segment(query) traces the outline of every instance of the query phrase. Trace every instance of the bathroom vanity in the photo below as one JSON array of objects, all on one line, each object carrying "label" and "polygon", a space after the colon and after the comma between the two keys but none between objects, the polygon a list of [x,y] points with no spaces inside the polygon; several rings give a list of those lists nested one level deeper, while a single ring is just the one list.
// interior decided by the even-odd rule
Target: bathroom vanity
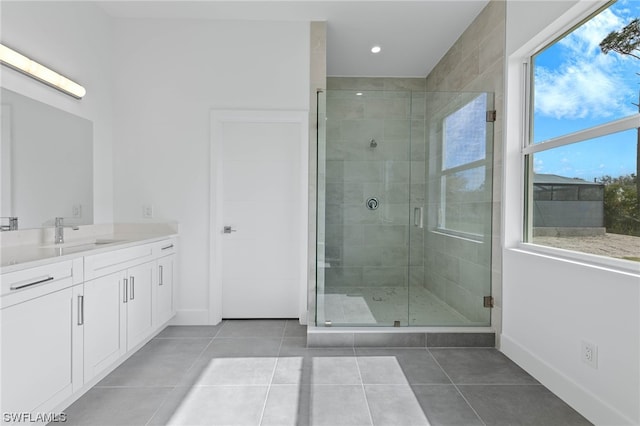
[{"label": "bathroom vanity", "polygon": [[1,372],[0,408],[3,424],[25,422],[46,423],[99,381],[160,331],[175,314],[174,297],[178,241],[176,227],[166,226],[108,225],[82,227],[77,236],[64,243],[31,243],[27,237],[9,236],[15,241],[2,241],[0,313]]}]

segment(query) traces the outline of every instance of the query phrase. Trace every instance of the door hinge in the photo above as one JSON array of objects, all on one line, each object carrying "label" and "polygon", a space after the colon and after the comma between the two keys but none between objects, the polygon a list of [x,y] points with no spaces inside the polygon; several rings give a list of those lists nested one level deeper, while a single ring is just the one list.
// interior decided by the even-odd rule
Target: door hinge
[{"label": "door hinge", "polygon": [[497,117],[497,112],[496,110],[486,111],[486,122],[495,122]]},{"label": "door hinge", "polygon": [[487,296],[483,297],[483,306],[486,308],[493,308],[494,306],[494,301],[492,296]]}]

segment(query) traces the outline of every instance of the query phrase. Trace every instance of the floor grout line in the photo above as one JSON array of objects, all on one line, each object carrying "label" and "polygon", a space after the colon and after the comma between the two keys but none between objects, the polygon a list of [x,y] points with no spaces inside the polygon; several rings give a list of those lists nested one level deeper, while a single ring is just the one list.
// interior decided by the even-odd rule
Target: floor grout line
[{"label": "floor grout line", "polygon": [[[216,332],[213,337],[205,337],[201,339],[209,339],[209,342],[200,352],[194,359],[194,360],[191,364],[185,371],[178,381],[179,382],[192,370],[198,361],[206,351],[208,347],[212,344],[215,337],[220,331],[224,325],[224,320],[222,325]],[[180,383],[179,383],[171,387],[171,389],[163,399],[149,419],[145,424],[145,426],[148,426],[149,424],[154,418],[158,413],[171,394],[178,388]],[[196,386],[190,384],[188,388],[192,389]]]},{"label": "floor grout line", "polygon": [[285,325],[283,328],[282,335],[280,341],[280,345],[278,349],[278,353],[275,358],[274,366],[272,371],[264,401],[258,425],[261,425],[263,421],[270,392],[271,392],[271,388],[273,384],[273,380],[275,376],[278,364],[280,351],[281,351],[284,339],[286,333],[286,329],[287,321],[285,321]]},{"label": "floor grout line", "polygon": [[371,409],[366,392],[364,381],[363,379],[358,360],[358,357],[356,353],[355,347],[353,347],[353,351],[354,357],[356,364],[357,369],[360,380],[364,398],[367,409],[369,416],[370,423],[372,426],[374,425],[372,411],[371,413]]},{"label": "floor grout line", "polygon": [[427,351],[436,363],[451,382],[451,383],[459,394],[471,409],[484,426],[486,426],[486,424],[482,418],[471,404],[460,390],[456,384],[438,361],[432,353],[427,349]]}]

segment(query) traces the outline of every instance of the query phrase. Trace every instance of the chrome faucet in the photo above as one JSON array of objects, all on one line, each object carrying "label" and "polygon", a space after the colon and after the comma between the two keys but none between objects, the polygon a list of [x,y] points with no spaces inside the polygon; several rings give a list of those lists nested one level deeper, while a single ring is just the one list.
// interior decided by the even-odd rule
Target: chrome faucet
[{"label": "chrome faucet", "polygon": [[55,232],[54,243],[56,244],[60,244],[64,243],[64,219],[61,217],[56,217],[55,220]]},{"label": "chrome faucet", "polygon": [[2,217],[2,219],[8,219],[9,225],[4,225],[0,226],[0,231],[13,231],[18,230],[18,217]]}]

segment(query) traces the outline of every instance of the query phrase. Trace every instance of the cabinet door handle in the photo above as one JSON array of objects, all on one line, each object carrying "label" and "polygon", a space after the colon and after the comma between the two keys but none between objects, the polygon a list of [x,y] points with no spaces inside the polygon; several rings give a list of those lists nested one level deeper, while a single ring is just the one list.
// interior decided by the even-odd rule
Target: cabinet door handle
[{"label": "cabinet door handle", "polygon": [[135,298],[135,283],[134,278],[132,275],[130,278],[131,287],[130,292],[130,300],[134,300]]},{"label": "cabinet door handle", "polygon": [[16,290],[24,288],[31,286],[49,281],[54,280],[54,277],[49,276],[47,277],[37,278],[36,281],[31,282],[29,283],[21,284],[17,284],[10,287],[10,290]]},{"label": "cabinet door handle", "polygon": [[126,278],[124,278],[123,285],[123,303],[127,303],[128,301],[128,294],[127,296],[128,288],[128,279]]},{"label": "cabinet door handle", "polygon": [[84,296],[79,294],[78,299],[78,318],[77,325],[83,325],[84,323]]},{"label": "cabinet door handle", "polygon": [[169,245],[161,248],[161,250],[166,250],[174,247],[174,245],[172,244]]},{"label": "cabinet door handle", "polygon": [[161,265],[159,265],[159,285],[162,286],[163,284],[163,266]]}]

